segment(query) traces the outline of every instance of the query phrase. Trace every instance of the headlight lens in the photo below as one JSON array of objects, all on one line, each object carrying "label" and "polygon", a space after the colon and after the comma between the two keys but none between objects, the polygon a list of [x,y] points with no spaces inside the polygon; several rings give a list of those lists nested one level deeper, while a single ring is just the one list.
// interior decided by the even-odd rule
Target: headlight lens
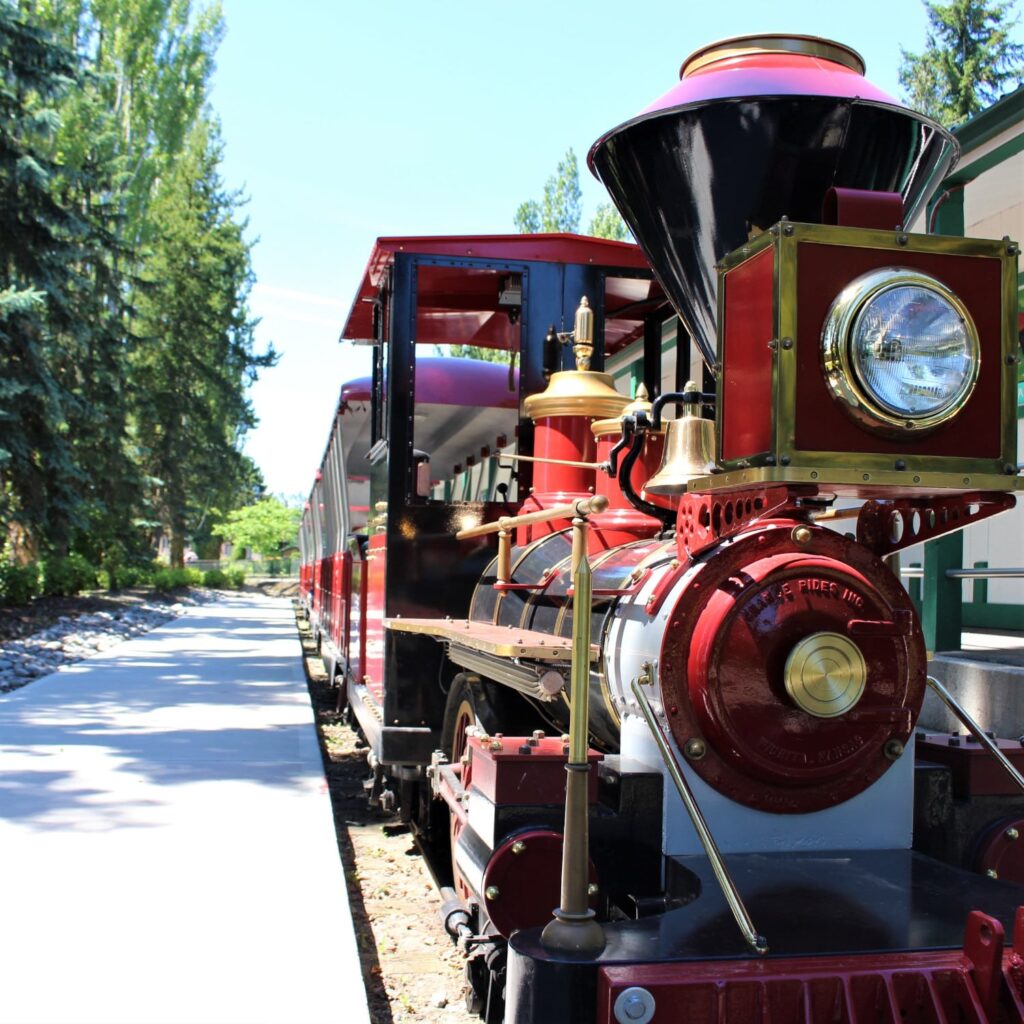
[{"label": "headlight lens", "polygon": [[833,391],[863,425],[888,433],[931,428],[948,421],[963,407],[978,377],[980,356],[977,332],[965,307],[950,290],[933,278],[907,269],[889,268],[866,274],[847,287],[831,307],[823,333],[823,350],[826,374]]}]

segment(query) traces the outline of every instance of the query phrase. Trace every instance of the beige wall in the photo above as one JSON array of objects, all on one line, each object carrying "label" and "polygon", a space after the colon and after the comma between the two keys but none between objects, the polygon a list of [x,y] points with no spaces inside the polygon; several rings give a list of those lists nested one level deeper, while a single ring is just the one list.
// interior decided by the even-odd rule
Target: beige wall
[{"label": "beige wall", "polygon": [[964,200],[965,235],[974,237],[999,239],[1006,235],[1018,242],[1024,242],[1024,152],[1021,152],[985,172],[966,186]]}]

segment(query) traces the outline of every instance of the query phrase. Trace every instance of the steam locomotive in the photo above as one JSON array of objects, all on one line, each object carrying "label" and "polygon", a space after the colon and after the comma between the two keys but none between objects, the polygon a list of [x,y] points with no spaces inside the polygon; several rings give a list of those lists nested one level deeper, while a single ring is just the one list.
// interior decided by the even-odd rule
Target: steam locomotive
[{"label": "steam locomotive", "polygon": [[[673,89],[595,143],[589,157],[639,245],[567,235],[378,238],[341,337],[370,347],[372,375],[347,383],[302,523],[302,596],[340,703],[368,743],[371,799],[400,812],[426,842],[451,852],[443,918],[467,952],[472,1003],[492,1023],[1024,1021],[1024,865],[1012,846],[1022,807],[1013,753],[965,720],[964,747],[993,761],[996,788],[973,805],[935,752],[961,744],[914,731],[930,677],[919,616],[890,561],[899,550],[1012,507],[1016,488],[1016,245],[912,231],[958,152],[953,136],[868,83],[861,58],[845,45],[802,35],[728,39],[690,55]],[[605,361],[635,352],[636,395],[616,390]],[[975,839],[997,828],[999,869],[978,870]],[[945,824],[954,804],[974,807],[971,830],[957,846]],[[496,352],[496,362],[444,354],[453,344]],[[688,334],[705,367],[690,375]]]}]

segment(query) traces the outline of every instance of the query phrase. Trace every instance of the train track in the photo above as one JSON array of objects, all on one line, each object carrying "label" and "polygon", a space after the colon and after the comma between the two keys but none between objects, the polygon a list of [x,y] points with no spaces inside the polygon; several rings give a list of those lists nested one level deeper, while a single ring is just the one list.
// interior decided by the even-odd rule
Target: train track
[{"label": "train track", "polygon": [[424,851],[397,817],[369,808],[362,785],[367,774],[365,745],[335,710],[338,691],[328,685],[327,677],[309,632],[301,618],[297,620],[307,679],[323,756],[325,776],[332,804],[339,850],[344,869],[371,1018],[374,1024],[402,1024],[413,1021],[434,1024],[466,1024],[479,1018],[465,1009],[464,959],[443,929],[437,913],[441,905],[432,868]]}]

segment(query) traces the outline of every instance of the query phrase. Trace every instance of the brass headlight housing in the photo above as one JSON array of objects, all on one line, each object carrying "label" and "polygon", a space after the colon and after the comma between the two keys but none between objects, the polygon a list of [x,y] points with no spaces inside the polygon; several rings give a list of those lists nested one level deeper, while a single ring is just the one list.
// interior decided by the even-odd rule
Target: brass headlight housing
[{"label": "brass headlight housing", "polygon": [[869,272],[851,282],[834,301],[826,317],[822,333],[823,363],[828,385],[847,410],[864,427],[890,436],[929,430],[948,422],[964,407],[976,383],[980,367],[980,348],[977,330],[964,304],[945,285],[929,275],[906,268],[889,267]]}]

